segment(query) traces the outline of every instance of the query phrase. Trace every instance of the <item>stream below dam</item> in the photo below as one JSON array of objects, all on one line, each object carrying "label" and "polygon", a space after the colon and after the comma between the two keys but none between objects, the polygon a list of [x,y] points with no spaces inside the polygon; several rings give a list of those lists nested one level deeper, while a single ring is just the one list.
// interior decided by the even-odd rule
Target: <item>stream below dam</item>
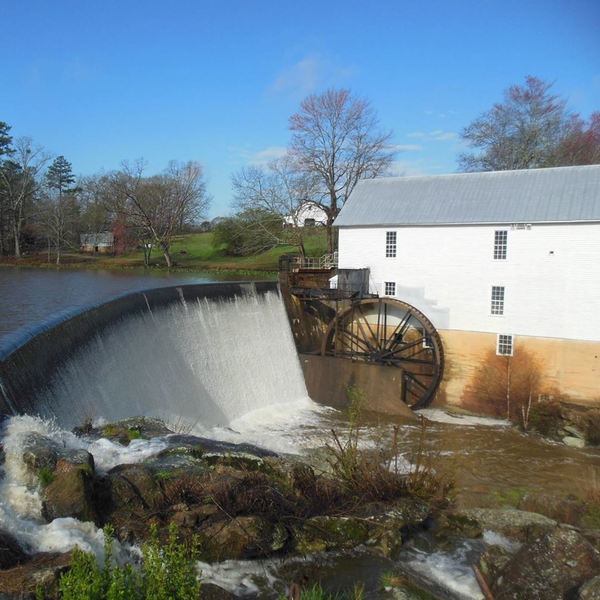
[{"label": "stream below dam", "polygon": [[[91,419],[96,425],[135,416],[158,417],[173,430],[238,444],[252,444],[285,455],[299,456],[312,465],[322,464],[324,448],[332,442],[332,429],[343,438],[349,426],[345,413],[316,404],[308,397],[283,302],[275,290],[218,300],[200,299],[182,301],[120,318],[71,352],[37,395],[34,414],[8,416],[2,424],[2,443],[6,457],[0,482],[0,527],[10,532],[31,551],[64,552],[77,545],[100,554],[102,533],[93,523],[60,517],[48,523],[42,517],[42,492],[37,482],[32,482],[23,462],[23,445],[31,433],[49,437],[65,448],[84,449],[93,455],[97,471],[103,473],[121,464],[142,463],[169,447],[169,435],[133,440],[126,446],[102,437],[92,440],[72,434],[71,429]],[[428,408],[419,413],[428,421],[424,431],[416,421],[405,422],[365,413],[361,433],[361,447],[376,449],[389,443],[393,426],[398,426],[395,463],[410,469],[420,443],[435,469],[451,473],[456,482],[456,505],[466,508],[502,505],[511,495],[538,492],[559,497],[584,494],[589,482],[600,479],[600,450],[571,448],[521,433],[503,421],[479,417],[452,415],[442,408]],[[199,565],[204,581],[214,583],[241,597],[277,599],[298,568],[327,583],[330,589],[346,588],[358,581],[364,583],[367,597],[377,598],[381,575],[395,566],[393,561],[357,551],[348,553],[279,559],[236,561]],[[451,548],[408,548],[396,559],[437,585],[440,598],[482,598],[471,567],[487,543],[510,543],[487,531],[481,541],[464,543]],[[19,398],[12,398],[9,404],[19,414]]]}]

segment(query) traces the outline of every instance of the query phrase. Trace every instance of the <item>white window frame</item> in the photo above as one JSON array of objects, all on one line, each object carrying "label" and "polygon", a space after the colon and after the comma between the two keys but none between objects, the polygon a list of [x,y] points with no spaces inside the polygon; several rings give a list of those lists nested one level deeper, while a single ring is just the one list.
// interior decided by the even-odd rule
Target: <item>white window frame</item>
[{"label": "white window frame", "polygon": [[491,297],[490,314],[493,316],[502,316],[504,315],[506,296],[506,290],[505,286],[499,286],[493,285],[491,291]]},{"label": "white window frame", "polygon": [[[396,282],[392,282],[386,281],[384,283],[384,295],[387,296],[395,297],[396,295]],[[388,285],[392,291],[388,293]]]},{"label": "white window frame", "polygon": [[385,248],[385,258],[396,258],[397,254],[397,231],[386,231]]},{"label": "white window frame", "polygon": [[514,335],[510,334],[497,334],[496,352],[497,356],[514,356],[514,344],[515,342]]},{"label": "white window frame", "polygon": [[507,260],[508,236],[508,230],[494,230],[494,236],[493,259],[496,260]]}]

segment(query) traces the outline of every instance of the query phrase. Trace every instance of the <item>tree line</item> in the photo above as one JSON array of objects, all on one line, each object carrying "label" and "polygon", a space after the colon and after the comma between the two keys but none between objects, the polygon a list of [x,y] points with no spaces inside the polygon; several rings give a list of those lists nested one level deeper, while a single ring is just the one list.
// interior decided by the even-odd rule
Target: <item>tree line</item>
[{"label": "tree line", "polygon": [[173,236],[197,224],[206,213],[210,203],[201,165],[192,161],[183,163],[172,161],[161,174],[147,176],[144,161],[124,162],[120,169],[111,172],[76,178],[71,164],[63,155],[53,158],[27,136],[13,140],[9,124],[0,121],[0,255],[10,255],[20,258],[24,252],[46,251],[59,265],[63,251],[79,249],[80,233],[112,232],[115,240],[115,251],[121,252],[138,247],[144,249],[144,261],[148,265],[152,250],[163,254],[166,266],[172,266],[171,247]]},{"label": "tree line", "polygon": [[[299,111],[289,118],[290,141],[285,155],[265,166],[243,168],[232,176],[235,216],[220,224],[216,231],[234,254],[253,253],[284,244],[292,244],[304,255],[304,227],[283,228],[281,224],[284,217],[293,219],[300,214],[300,207],[307,204],[317,206],[325,214],[329,251],[335,248],[333,220],[360,179],[390,175],[395,153],[391,140],[392,132],[381,129],[376,112],[368,101],[352,94],[347,90],[329,90],[324,93],[309,96],[301,103]],[[461,137],[470,150],[458,156],[459,170],[466,171],[510,170],[600,163],[600,112],[593,113],[588,121],[569,109],[566,100],[552,92],[552,84],[534,77],[527,77],[523,84],[510,86],[504,93],[504,97],[462,130]]]},{"label": "tree line", "polygon": [[[76,178],[68,160],[61,155],[53,159],[29,138],[12,139],[9,125],[0,121],[0,253],[20,257],[24,249],[39,250],[45,246],[59,264],[62,250],[77,247],[80,232],[114,231],[118,248],[136,246],[144,249],[145,264],[149,263],[150,253],[159,250],[168,266],[172,265],[170,250],[173,236],[199,222],[209,205],[201,164],[171,162],[160,175],[146,175],[144,162],[125,163],[114,172]],[[282,245],[291,245],[304,255],[306,228],[302,227],[302,207],[314,207],[323,215],[329,251],[335,250],[334,219],[360,179],[392,175],[396,151],[391,141],[393,132],[382,127],[372,103],[344,89],[333,89],[306,97],[289,120],[290,140],[284,155],[264,166],[248,166],[232,174],[234,216],[218,220],[214,238],[231,254],[254,254]],[[523,84],[511,85],[501,99],[462,130],[461,136],[468,149],[457,158],[460,171],[508,170],[573,165],[600,164],[600,112],[594,112],[587,120],[571,110],[566,99],[552,92],[552,83],[528,76]]]}]

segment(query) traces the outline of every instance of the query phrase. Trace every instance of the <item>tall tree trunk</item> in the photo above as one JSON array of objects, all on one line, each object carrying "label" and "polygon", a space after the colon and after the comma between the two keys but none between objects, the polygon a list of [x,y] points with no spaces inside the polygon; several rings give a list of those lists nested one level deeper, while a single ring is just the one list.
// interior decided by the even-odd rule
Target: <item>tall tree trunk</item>
[{"label": "tall tree trunk", "polygon": [[166,263],[167,268],[171,268],[172,266],[172,259],[171,257],[168,249],[163,249],[163,253]]},{"label": "tall tree trunk", "polygon": [[15,222],[13,227],[14,237],[15,258],[20,258],[21,256],[20,237],[20,227],[19,227],[17,222]]}]

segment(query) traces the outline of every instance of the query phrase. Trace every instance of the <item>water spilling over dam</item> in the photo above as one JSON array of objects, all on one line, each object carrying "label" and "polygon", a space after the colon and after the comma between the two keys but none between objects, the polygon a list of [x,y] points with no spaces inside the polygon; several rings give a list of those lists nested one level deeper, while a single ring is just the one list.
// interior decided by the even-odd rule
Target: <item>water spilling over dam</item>
[{"label": "water spilling over dam", "polygon": [[[5,412],[19,413],[26,412],[54,419],[63,427],[73,427],[87,420],[114,420],[136,415],[155,416],[172,423],[182,421],[189,425],[226,426],[247,413],[278,404],[288,404],[307,399],[307,394],[283,303],[275,286],[266,284],[262,287],[230,285],[214,286],[186,286],[131,295],[71,318],[20,346],[3,365],[0,373]],[[90,331],[83,336],[81,329]]]}]

